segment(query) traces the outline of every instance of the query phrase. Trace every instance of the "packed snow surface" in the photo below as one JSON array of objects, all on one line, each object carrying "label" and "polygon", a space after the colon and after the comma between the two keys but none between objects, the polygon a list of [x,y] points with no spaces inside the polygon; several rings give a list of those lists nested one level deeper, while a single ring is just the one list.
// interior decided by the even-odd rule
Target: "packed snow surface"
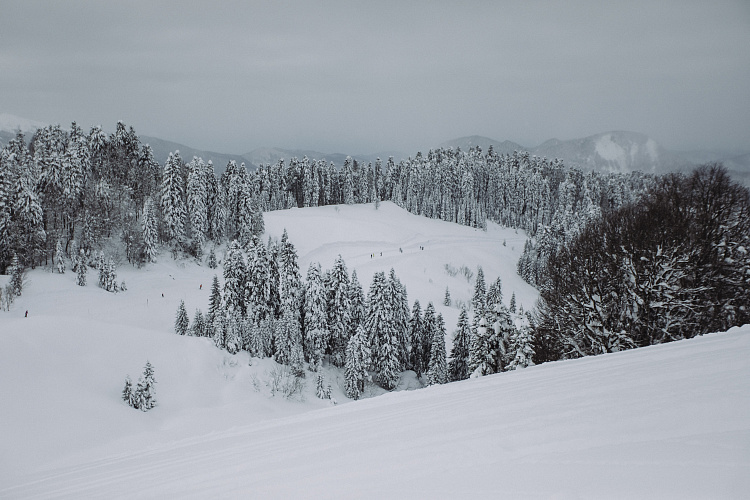
[{"label": "packed snow surface", "polygon": [[[59,275],[40,268],[30,273],[28,286],[9,312],[0,312],[0,424],[0,498],[247,498],[454,498],[477,497],[540,498],[664,497],[679,498],[741,498],[750,488],[750,327],[655,347],[539,366],[443,386],[391,393],[351,403],[344,397],[342,373],[326,365],[322,371],[339,405],[316,398],[312,374],[301,397],[290,400],[270,394],[267,382],[276,365],[271,359],[250,359],[245,352],[232,356],[215,348],[209,339],[176,336],[172,330],[179,301],[184,299],[191,319],[195,308],[206,310],[213,270],[163,254],[158,263],[139,270],[121,264],[117,279],[127,281],[127,291],[113,295],[95,286],[95,272],[89,272],[89,287],[76,287],[74,273]],[[483,265],[488,282],[501,275],[506,304],[512,291],[527,309],[537,297],[513,272],[525,235],[491,225],[486,232],[411,215],[386,202],[377,211],[372,205],[291,210],[264,214],[269,236],[279,238],[285,227],[298,251],[303,275],[309,262],[318,260],[326,269],[340,252],[351,270],[356,269],[366,291],[373,272],[394,268],[409,292],[409,300],[433,301],[452,332],[459,309],[440,305],[447,285],[456,301],[469,301],[472,287],[462,275],[450,276],[443,268]],[[158,407],[144,414],[119,401],[126,373],[136,380],[147,359],[155,366]],[[411,390],[420,384],[406,371],[398,387]]]}]

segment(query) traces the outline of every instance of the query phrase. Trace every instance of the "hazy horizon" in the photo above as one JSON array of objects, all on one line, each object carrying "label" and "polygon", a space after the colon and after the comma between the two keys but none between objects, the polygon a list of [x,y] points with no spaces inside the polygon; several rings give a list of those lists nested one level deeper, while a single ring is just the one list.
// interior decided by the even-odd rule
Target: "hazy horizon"
[{"label": "hazy horizon", "polygon": [[2,10],[8,22],[0,35],[0,112],[48,123],[95,125],[111,130],[120,119],[139,133],[211,151],[241,155],[261,147],[369,154],[384,151],[416,152],[459,137],[479,135],[532,148],[553,137],[564,141],[617,129],[647,134],[669,150],[721,149],[750,150],[750,4],[743,2],[630,2],[620,5],[579,2],[562,4],[470,2],[457,5],[439,2],[320,2],[190,4],[137,2],[128,4],[4,2]]}]

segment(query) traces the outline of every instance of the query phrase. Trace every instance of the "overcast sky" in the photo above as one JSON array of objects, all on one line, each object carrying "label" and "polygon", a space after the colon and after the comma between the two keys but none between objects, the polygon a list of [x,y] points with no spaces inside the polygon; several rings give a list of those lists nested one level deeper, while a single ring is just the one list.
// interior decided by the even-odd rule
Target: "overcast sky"
[{"label": "overcast sky", "polygon": [[611,130],[628,130],[648,134],[669,149],[718,148],[750,149],[750,1],[498,2],[492,1],[190,2],[42,2],[0,0],[0,112],[65,125],[74,120],[86,128],[98,123],[111,131],[118,119],[142,133],[204,149],[239,154],[264,146],[360,154],[388,151],[411,153],[463,135],[482,135],[534,147],[548,138],[571,139]]}]

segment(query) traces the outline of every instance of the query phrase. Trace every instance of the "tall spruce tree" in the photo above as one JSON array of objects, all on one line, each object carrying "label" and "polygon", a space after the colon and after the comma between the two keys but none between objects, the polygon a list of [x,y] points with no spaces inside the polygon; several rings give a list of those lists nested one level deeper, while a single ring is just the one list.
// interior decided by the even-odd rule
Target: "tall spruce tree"
[{"label": "tall spruce tree", "polygon": [[418,300],[414,300],[409,326],[410,330],[411,358],[410,368],[415,371],[417,377],[421,377],[426,371],[427,367],[424,363],[425,354],[424,353],[425,342],[424,337],[425,335],[422,317],[421,306]]},{"label": "tall spruce tree", "polygon": [[365,387],[365,383],[369,378],[368,368],[371,362],[371,353],[368,345],[366,332],[363,325],[360,325],[354,335],[349,340],[347,344],[345,370],[346,393],[347,397],[357,400],[361,397]]},{"label": "tall spruce tree", "polygon": [[322,281],[320,263],[310,263],[307,274],[304,307],[304,341],[305,356],[314,372],[322,365],[322,360],[327,347],[329,335],[328,331],[326,307],[327,303],[326,291]]},{"label": "tall spruce tree", "polygon": [[189,319],[186,310],[185,305],[183,300],[181,300],[177,312],[175,322],[175,333],[181,335],[185,335],[188,333],[189,325]]},{"label": "tall spruce tree", "polygon": [[451,351],[451,359],[449,363],[449,380],[454,381],[463,380],[469,378],[470,374],[469,366],[470,360],[470,351],[471,329],[466,309],[462,308],[458,321],[457,328],[454,334],[453,345]]},{"label": "tall spruce tree", "polygon": [[435,323],[435,328],[433,332],[430,358],[430,362],[427,379],[429,385],[444,384],[448,381],[448,370],[446,356],[445,333],[445,324],[442,315],[438,313]]},{"label": "tall spruce tree", "polygon": [[345,362],[345,351],[350,333],[351,314],[350,293],[350,282],[347,269],[343,257],[339,254],[329,275],[328,284],[328,322],[330,333],[330,346],[331,362],[338,367],[343,367]]},{"label": "tall spruce tree", "polygon": [[388,390],[394,389],[399,379],[400,358],[400,340],[393,311],[391,307],[392,303],[391,297],[387,297],[388,286],[386,278],[383,272],[379,272],[374,275],[368,296],[368,305],[365,323],[365,328],[373,351],[372,355],[373,367],[381,386]]}]

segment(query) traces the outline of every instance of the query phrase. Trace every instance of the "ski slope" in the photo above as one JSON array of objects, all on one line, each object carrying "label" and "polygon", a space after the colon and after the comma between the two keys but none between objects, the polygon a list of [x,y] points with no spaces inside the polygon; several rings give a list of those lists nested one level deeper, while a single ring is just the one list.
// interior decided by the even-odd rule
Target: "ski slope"
[{"label": "ski slope", "polygon": [[0,491],[4,498],[299,498],[747,498],[750,475],[750,326],[686,341],[579,360],[552,363],[503,374],[411,392],[402,392],[183,440],[122,456],[102,455],[74,468],[63,466]]},{"label": "ski slope", "polygon": [[[365,390],[369,399],[350,403],[343,393],[343,373],[327,365],[322,372],[339,405],[315,398],[315,377],[309,375],[303,392],[290,400],[270,394],[269,379],[276,363],[219,351],[209,339],[176,336],[172,330],[179,301],[184,299],[191,321],[196,307],[206,311],[212,276],[222,272],[190,261],[175,261],[163,253],[158,262],[137,270],[123,263],[117,271],[129,290],[114,295],[97,288],[95,272],[88,272],[88,287],[77,287],[72,272],[60,275],[41,268],[30,272],[28,285],[9,312],[0,312],[0,498],[230,497],[329,498],[506,496],[515,498],[638,497],[742,497],[748,489],[750,436],[750,334],[750,327],[678,343],[588,359],[550,364],[481,379],[414,391],[420,385],[411,372],[404,372],[397,392],[386,394],[374,385]],[[280,238],[285,228],[298,251],[302,274],[313,260],[330,269],[338,253],[343,256],[350,272],[355,268],[366,293],[374,272],[394,269],[409,293],[409,301],[432,302],[445,317],[449,340],[459,312],[456,303],[470,301],[474,282],[445,272],[445,265],[473,269],[482,264],[488,284],[501,276],[506,305],[514,291],[519,304],[530,310],[538,294],[514,273],[526,235],[491,224],[483,231],[411,215],[389,202],[376,209],[373,205],[334,206],[265,213],[266,237]],[[136,381],[147,359],[155,366],[158,406],[147,414],[132,409],[119,400],[126,373]],[[441,305],[447,286],[455,305]]]}]

